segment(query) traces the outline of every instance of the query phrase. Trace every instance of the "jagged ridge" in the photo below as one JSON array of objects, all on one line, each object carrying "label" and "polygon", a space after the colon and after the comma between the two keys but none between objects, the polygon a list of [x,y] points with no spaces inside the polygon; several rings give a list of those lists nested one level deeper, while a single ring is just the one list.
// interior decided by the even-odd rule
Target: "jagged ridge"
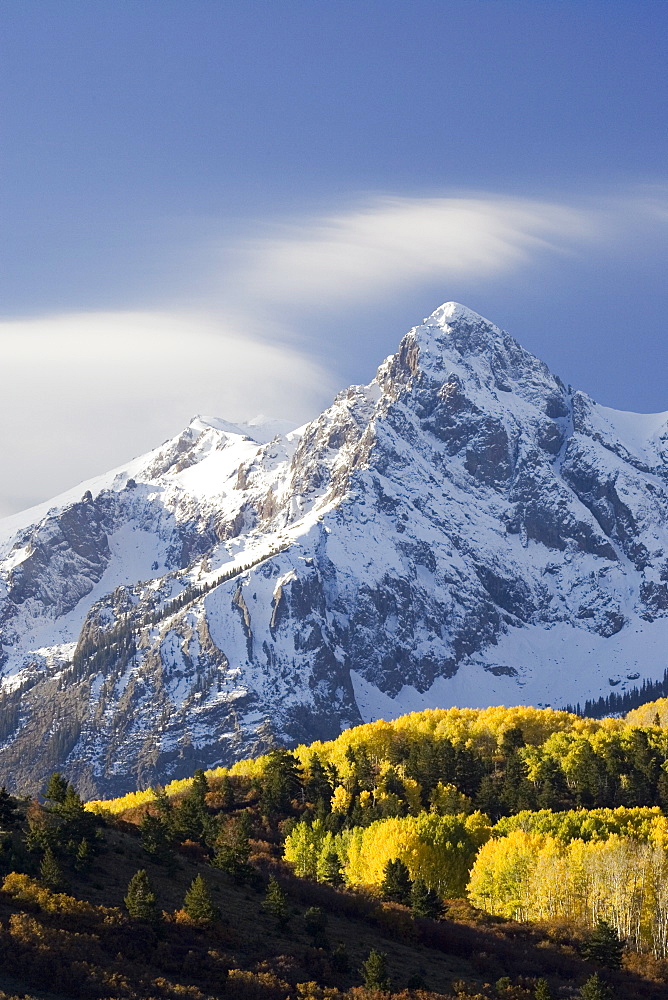
[{"label": "jagged ridge", "polygon": [[33,788],[57,765],[87,794],[119,792],[258,752],[268,745],[327,738],[363,720],[433,706],[581,702],[663,676],[668,625],[668,414],[639,415],[610,410],[569,388],[504,332],[463,306],[449,302],[408,333],[370,385],[342,391],[328,410],[304,427],[285,435],[200,417],[163,447],[41,508],[0,524],[4,693],[0,709],[0,779]]}]

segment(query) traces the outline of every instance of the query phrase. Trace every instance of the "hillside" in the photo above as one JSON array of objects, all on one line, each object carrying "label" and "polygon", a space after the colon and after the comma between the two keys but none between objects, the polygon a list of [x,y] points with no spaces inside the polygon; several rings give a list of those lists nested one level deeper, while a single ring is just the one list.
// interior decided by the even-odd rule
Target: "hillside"
[{"label": "hillside", "polygon": [[[584,720],[566,713],[522,708],[428,712],[351,729],[333,742],[283,751],[121,800],[83,804],[72,787],[57,775],[50,778],[42,805],[0,796],[3,884],[0,893],[0,989],[39,997],[202,998],[225,995],[247,1000],[372,1000],[386,994],[362,967],[374,950],[386,957],[390,993],[412,1000],[473,996],[511,1000],[579,995],[579,988],[595,974],[613,987],[615,998],[662,998],[668,982],[668,958],[662,941],[616,937],[615,925],[626,913],[623,894],[608,898],[600,885],[598,916],[610,922],[613,947],[596,945],[596,920],[579,914],[513,914],[513,907],[527,904],[507,893],[519,847],[552,845],[552,858],[569,859],[574,849],[605,853],[606,867],[623,846],[625,863],[646,844],[655,859],[668,843],[668,822],[661,808],[668,736],[660,726],[636,727],[623,720]],[[491,905],[483,889],[485,865],[499,866],[494,854],[509,866],[503,880],[506,896]],[[545,796],[547,787],[572,799],[537,810],[525,795]],[[129,885],[138,871],[145,871],[149,884],[129,902]],[[550,762],[558,745],[567,780],[561,784]],[[194,899],[191,887],[201,874],[209,888]],[[484,786],[489,814],[474,809]],[[609,776],[605,786],[591,784],[595,773]],[[550,891],[543,866],[540,883],[544,895]],[[538,755],[545,775],[536,774]]]}]

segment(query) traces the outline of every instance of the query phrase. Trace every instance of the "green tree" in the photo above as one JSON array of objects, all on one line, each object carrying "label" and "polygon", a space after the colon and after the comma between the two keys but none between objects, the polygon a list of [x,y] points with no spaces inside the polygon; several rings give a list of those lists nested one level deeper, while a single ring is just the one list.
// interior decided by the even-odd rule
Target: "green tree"
[{"label": "green tree", "polygon": [[338,854],[334,851],[325,851],[320,857],[317,864],[317,876],[318,880],[337,887],[343,884],[342,865]]},{"label": "green tree", "polygon": [[75,862],[77,869],[81,870],[86,868],[90,862],[93,855],[93,852],[89,841],[85,838],[83,838],[76,847],[76,862]]},{"label": "green tree", "polygon": [[162,864],[168,862],[172,857],[171,840],[167,823],[159,816],[155,816],[147,811],[143,816],[140,826],[140,834],[142,846],[146,852],[155,862]]},{"label": "green tree", "polygon": [[209,790],[208,780],[203,769],[199,768],[194,773],[192,783],[189,790],[189,794],[201,801],[202,805],[204,805],[206,796]]},{"label": "green tree", "polygon": [[388,973],[387,958],[385,954],[374,949],[369,954],[361,969],[363,975],[364,985],[367,989],[388,992],[390,991],[390,981]]},{"label": "green tree", "polygon": [[235,801],[234,789],[229,775],[225,774],[221,779],[220,790],[220,795],[221,807],[226,810],[230,810],[234,807]]},{"label": "green tree", "polygon": [[210,829],[209,815],[206,806],[206,795],[208,791],[208,783],[203,769],[198,769],[195,773],[192,783],[174,814],[174,823],[180,840],[188,839],[201,842],[205,841]]},{"label": "green tree", "polygon": [[262,907],[271,915],[275,918],[280,926],[286,925],[288,921],[288,906],[286,896],[276,879],[272,876],[270,877]]},{"label": "green tree", "polygon": [[17,818],[17,800],[8,793],[4,784],[0,789],[0,828],[4,828],[11,827]]},{"label": "green tree", "polygon": [[124,898],[126,908],[131,918],[148,923],[155,923],[159,918],[159,912],[157,904],[157,898],[145,868],[137,871],[128,884],[127,892]]},{"label": "green tree", "polygon": [[428,888],[424,882],[420,879],[416,879],[411,889],[410,900],[411,909],[414,916],[419,917],[433,919],[437,920],[442,915],[443,909],[443,904],[437,892],[433,889]]},{"label": "green tree", "polygon": [[46,886],[52,890],[57,891],[64,887],[64,878],[61,866],[56,856],[50,846],[46,846],[40,866],[40,876],[41,880]]},{"label": "green tree", "polygon": [[323,808],[325,812],[330,812],[333,789],[321,760],[317,754],[313,754],[310,759],[304,789],[307,801]]},{"label": "green tree", "polygon": [[238,881],[242,881],[249,877],[252,871],[251,867],[248,863],[250,854],[250,842],[246,831],[247,824],[235,819],[220,831],[215,843],[215,853],[212,863]]},{"label": "green tree", "polygon": [[613,1000],[614,995],[611,987],[595,973],[583,985],[580,990],[580,996],[581,1000]]},{"label": "green tree", "polygon": [[622,962],[622,957],[624,946],[616,930],[606,920],[599,920],[588,936],[582,948],[584,957],[612,969],[620,969]]},{"label": "green tree", "polygon": [[263,815],[272,819],[290,812],[292,807],[292,799],[298,795],[302,787],[296,759],[293,754],[285,750],[276,750],[269,754],[261,782],[260,807]]},{"label": "green tree", "polygon": [[216,920],[219,914],[213,903],[208,885],[201,874],[195,877],[185,895],[183,908],[191,919],[198,922],[210,922]]},{"label": "green tree", "polygon": [[53,803],[63,803],[69,786],[67,781],[58,771],[51,774],[44,792],[44,798]]},{"label": "green tree", "polygon": [[541,978],[536,981],[534,992],[534,996],[535,1000],[553,1000],[553,997],[546,979]]},{"label": "green tree", "polygon": [[407,866],[399,859],[387,861],[384,871],[384,877],[380,887],[384,899],[410,906],[412,884]]}]

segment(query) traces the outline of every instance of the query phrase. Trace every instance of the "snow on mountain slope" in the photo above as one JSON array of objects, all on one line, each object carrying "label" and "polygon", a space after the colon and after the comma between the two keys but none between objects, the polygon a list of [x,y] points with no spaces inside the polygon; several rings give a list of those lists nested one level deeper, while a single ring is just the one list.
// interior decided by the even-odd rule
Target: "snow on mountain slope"
[{"label": "snow on mountain slope", "polygon": [[88,792],[110,794],[227,761],[271,745],[333,736],[345,726],[422,707],[520,702],[559,705],[664,675],[668,634],[668,414],[627,414],[599,406],[583,393],[572,391],[505,333],[463,306],[448,302],[408,333],[369,386],[345,389],[322,415],[294,433],[275,423],[236,426],[215,418],[196,418],[183,433],[154,451],[43,506],[0,523],[0,615],[5,692],[0,703],[0,780],[35,788],[56,765]]}]

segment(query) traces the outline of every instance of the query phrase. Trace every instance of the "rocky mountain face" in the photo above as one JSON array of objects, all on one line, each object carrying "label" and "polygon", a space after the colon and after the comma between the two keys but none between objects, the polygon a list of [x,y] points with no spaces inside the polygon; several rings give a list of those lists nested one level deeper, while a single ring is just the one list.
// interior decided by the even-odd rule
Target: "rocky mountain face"
[{"label": "rocky mountain face", "polygon": [[13,788],[36,789],[58,767],[86,794],[109,796],[238,758],[273,746],[333,737],[344,727],[425,707],[525,703],[559,706],[664,675],[668,645],[668,414],[644,415],[611,411],[565,385],[507,334],[459,304],[447,303],[407,334],[370,385],[347,388],[316,420],[295,431],[197,417],[181,435],[145,456],[46,505],[0,522],[0,605],[2,692],[0,699],[0,781]]}]

